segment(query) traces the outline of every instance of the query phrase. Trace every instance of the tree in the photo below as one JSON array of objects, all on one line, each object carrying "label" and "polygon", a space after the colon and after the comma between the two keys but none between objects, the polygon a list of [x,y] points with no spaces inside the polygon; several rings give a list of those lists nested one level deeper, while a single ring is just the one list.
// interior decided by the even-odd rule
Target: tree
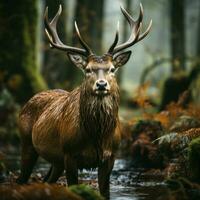
[{"label": "tree", "polygon": [[[128,35],[129,33],[127,28],[130,28],[126,25],[128,25],[127,20],[126,18],[123,18],[123,35],[122,35],[123,37],[123,41],[126,41],[128,37]],[[118,73],[117,74],[118,83],[120,86],[122,82],[123,72],[123,68],[120,68]],[[128,12],[131,13],[132,3],[132,1],[130,0],[126,0],[126,10],[130,11]]]},{"label": "tree", "polygon": [[[44,53],[43,72],[44,76],[47,81],[50,88],[61,87],[67,89],[71,89],[73,86],[73,81],[72,79],[74,71],[72,65],[67,58],[67,56],[65,53],[52,49],[49,48],[49,44],[46,35],[44,35],[45,40]],[[67,34],[67,30],[66,26],[67,24],[67,20],[66,5],[65,0],[46,0],[45,7],[48,6],[49,16],[50,21],[58,11],[59,5],[62,5],[62,13],[58,21],[57,27],[58,35],[62,42],[66,44],[66,40],[71,37]],[[44,28],[42,31],[43,31],[44,34]]]},{"label": "tree", "polygon": [[[102,53],[102,45],[103,25],[103,12],[104,0],[99,0],[92,4],[90,0],[77,0],[76,4],[74,20],[76,20],[79,26],[80,31],[84,38],[95,53]],[[74,46],[75,45],[79,44],[78,43],[77,37],[74,34],[73,39]],[[75,34],[75,29],[74,32]]]},{"label": "tree", "polygon": [[184,0],[170,0],[170,10],[171,30],[171,47],[172,61],[173,59],[172,66],[172,72],[174,72],[180,69],[185,69],[185,28],[184,24],[185,14],[184,9],[185,5]]},{"label": "tree", "polygon": [[[76,21],[78,25],[81,34],[84,39],[94,52],[95,53],[102,53],[102,45],[103,25],[103,10],[104,0],[99,0],[94,3],[89,0],[77,0],[75,8],[74,21]],[[72,69],[76,72],[73,72],[71,77],[75,82],[80,81],[81,73],[79,69],[74,68]],[[72,42],[73,46],[80,46],[80,44],[77,37],[75,33],[75,29],[74,27],[72,38]]]},{"label": "tree", "polygon": [[198,17],[198,25],[197,36],[197,40],[196,53],[197,57],[199,57],[200,59],[200,36],[199,38],[200,32],[200,12],[199,10]]},{"label": "tree", "polygon": [[9,89],[19,102],[24,102],[29,98],[35,93],[44,89],[46,89],[46,85],[40,74],[38,54],[39,50],[38,23],[38,18],[39,14],[38,9],[38,0],[33,1],[31,0],[21,0],[17,1],[5,0],[0,1],[0,14],[1,12],[0,21],[1,26],[0,37],[0,41],[1,45],[0,52],[0,71],[4,76],[4,82],[5,86]]},{"label": "tree", "polygon": [[[172,61],[171,76],[165,80],[163,87],[162,95],[161,99],[160,108],[158,109],[163,110],[166,106],[166,105],[173,101],[177,101],[181,95],[184,91],[188,90],[189,87],[191,83],[192,79],[193,76],[187,75],[185,71],[185,31],[184,18],[185,14],[184,10],[185,8],[185,4],[184,0],[170,0],[170,9],[171,31],[171,53]],[[187,98],[191,101],[191,97]],[[189,96],[192,96],[190,94],[189,92]]]}]

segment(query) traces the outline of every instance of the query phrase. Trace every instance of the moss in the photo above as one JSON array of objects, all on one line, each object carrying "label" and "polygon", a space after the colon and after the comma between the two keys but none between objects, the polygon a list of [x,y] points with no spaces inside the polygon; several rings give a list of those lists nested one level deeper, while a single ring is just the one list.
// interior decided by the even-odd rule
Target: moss
[{"label": "moss", "polygon": [[84,198],[82,199],[89,200],[103,200],[104,198],[96,191],[90,187],[86,185],[82,184],[78,185],[70,186],[69,189],[76,194],[82,197]]},{"label": "moss", "polygon": [[[19,102],[24,102],[29,98],[36,92],[46,89],[47,87],[40,73],[39,68],[39,37],[38,33],[39,27],[39,11],[38,0],[28,0],[10,1],[2,0],[0,4],[1,21],[3,24],[2,26],[3,28],[0,33],[0,41],[1,45],[0,52],[0,67],[4,71],[6,75],[3,80],[5,85],[11,92]],[[16,86],[12,88],[13,84],[8,84],[13,81],[13,77],[20,77],[20,83]]]},{"label": "moss", "polygon": [[188,154],[189,166],[191,167],[189,167],[191,174],[191,178],[195,181],[200,182],[200,169],[199,171],[200,167],[200,137],[197,138],[193,140],[192,141],[189,145],[188,150]]}]

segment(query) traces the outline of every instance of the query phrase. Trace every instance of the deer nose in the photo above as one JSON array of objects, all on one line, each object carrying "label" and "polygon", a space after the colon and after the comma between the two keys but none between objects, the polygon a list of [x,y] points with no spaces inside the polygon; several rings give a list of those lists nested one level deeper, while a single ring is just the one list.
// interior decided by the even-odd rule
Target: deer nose
[{"label": "deer nose", "polygon": [[108,85],[107,81],[105,80],[101,79],[96,82],[96,86],[98,90],[105,90],[107,85]]}]

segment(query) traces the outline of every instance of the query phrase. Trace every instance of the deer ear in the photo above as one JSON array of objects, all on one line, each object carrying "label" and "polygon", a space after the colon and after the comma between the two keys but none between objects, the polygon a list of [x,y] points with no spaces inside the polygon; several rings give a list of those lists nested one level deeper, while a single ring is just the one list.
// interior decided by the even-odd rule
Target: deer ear
[{"label": "deer ear", "polygon": [[120,67],[127,63],[127,62],[129,59],[132,52],[131,51],[127,51],[119,54],[115,57],[114,56],[113,63],[115,67],[116,68]]},{"label": "deer ear", "polygon": [[83,56],[78,54],[67,53],[68,56],[70,61],[79,68],[84,69],[87,65],[87,61],[86,57]]}]

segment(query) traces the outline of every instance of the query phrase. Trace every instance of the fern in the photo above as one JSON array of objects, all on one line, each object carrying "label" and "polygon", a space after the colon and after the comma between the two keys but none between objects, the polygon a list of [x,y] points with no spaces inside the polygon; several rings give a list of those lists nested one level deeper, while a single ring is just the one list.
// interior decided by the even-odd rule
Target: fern
[{"label": "fern", "polygon": [[183,148],[187,147],[189,143],[190,142],[194,139],[198,137],[200,137],[200,128],[192,128],[186,131],[180,132],[176,132],[170,133],[160,137],[153,141],[154,142],[158,142],[158,145],[161,146],[167,144],[168,144],[173,147],[180,148],[182,149]]}]

